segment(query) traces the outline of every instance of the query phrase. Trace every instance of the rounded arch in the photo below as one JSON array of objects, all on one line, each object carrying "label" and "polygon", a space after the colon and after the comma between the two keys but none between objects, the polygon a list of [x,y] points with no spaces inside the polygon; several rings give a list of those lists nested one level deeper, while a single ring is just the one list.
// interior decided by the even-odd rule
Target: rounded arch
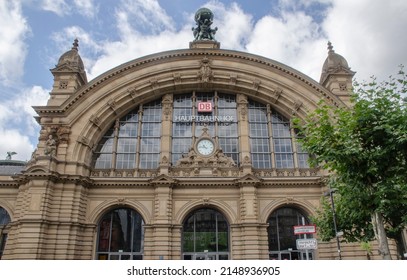
[{"label": "rounded arch", "polygon": [[110,211],[119,208],[123,208],[127,207],[132,209],[140,214],[145,224],[147,225],[151,223],[151,215],[148,210],[144,205],[139,202],[135,201],[130,201],[126,200],[122,201],[118,201],[118,199],[110,199],[112,200],[107,200],[99,204],[90,214],[88,219],[92,224],[97,224],[103,216]]},{"label": "rounded arch", "polygon": [[225,217],[229,224],[236,223],[237,215],[230,206],[226,203],[222,201],[201,199],[201,200],[190,201],[183,206],[175,215],[175,223],[182,225],[185,220],[192,212],[201,208],[211,208],[219,212]]},{"label": "rounded arch", "polygon": [[[130,61],[103,74],[93,80],[71,97],[61,106],[60,111],[69,119],[71,130],[79,131],[78,137],[69,149],[72,149],[73,160],[80,162],[86,162],[92,151],[93,146],[97,143],[112,124],[112,120],[125,114],[135,106],[161,97],[167,93],[177,94],[197,90],[214,90],[236,94],[241,93],[260,101],[272,104],[278,111],[286,116],[295,114],[301,118],[305,117],[307,111],[317,108],[319,100],[323,98],[336,106],[343,104],[338,98],[315,81],[296,70],[270,59],[250,54],[235,51],[221,50],[178,50],[151,55]],[[206,82],[199,69],[205,66],[211,70]]]},{"label": "rounded arch", "polygon": [[97,224],[96,259],[103,260],[139,260],[143,259],[144,249],[144,221],[139,212],[126,205],[121,205],[105,212]]},{"label": "rounded arch", "polygon": [[262,223],[266,223],[273,212],[283,207],[289,207],[296,208],[304,212],[307,216],[311,216],[315,214],[316,214],[314,205],[313,205],[307,201],[301,200],[297,200],[289,201],[286,199],[281,198],[273,201],[268,204],[264,209],[261,214],[260,219]]}]

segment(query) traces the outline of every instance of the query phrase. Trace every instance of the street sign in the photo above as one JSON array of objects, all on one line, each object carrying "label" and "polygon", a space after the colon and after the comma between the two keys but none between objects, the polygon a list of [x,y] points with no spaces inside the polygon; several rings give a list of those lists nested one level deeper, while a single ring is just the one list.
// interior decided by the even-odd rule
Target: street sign
[{"label": "street sign", "polygon": [[297,225],[299,226],[294,226],[294,234],[309,234],[316,233],[316,226],[314,225]]},{"label": "street sign", "polygon": [[309,239],[297,239],[296,241],[297,249],[300,250],[304,250],[317,249],[317,240],[315,238],[311,238]]}]

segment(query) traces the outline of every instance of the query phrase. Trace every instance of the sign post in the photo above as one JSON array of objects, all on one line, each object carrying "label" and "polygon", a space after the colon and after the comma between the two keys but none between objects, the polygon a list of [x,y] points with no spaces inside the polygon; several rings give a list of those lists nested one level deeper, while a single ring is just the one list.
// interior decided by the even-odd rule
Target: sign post
[{"label": "sign post", "polygon": [[317,240],[314,238],[310,238],[308,239],[297,239],[296,241],[297,249],[300,250],[313,250],[317,249]]},{"label": "sign post", "polygon": [[317,248],[317,242],[315,238],[307,239],[306,233],[307,234],[311,234],[316,233],[316,226],[314,225],[305,225],[305,220],[304,217],[302,222],[303,224],[304,225],[300,225],[294,226],[294,233],[295,235],[299,235],[304,234],[304,239],[297,239],[296,241],[296,245],[298,250],[305,250],[306,258],[308,261],[309,257],[308,250],[315,249]]},{"label": "sign post", "polygon": [[316,226],[314,225],[297,225],[299,226],[294,226],[294,234],[298,235],[299,234],[311,234],[316,233]]}]

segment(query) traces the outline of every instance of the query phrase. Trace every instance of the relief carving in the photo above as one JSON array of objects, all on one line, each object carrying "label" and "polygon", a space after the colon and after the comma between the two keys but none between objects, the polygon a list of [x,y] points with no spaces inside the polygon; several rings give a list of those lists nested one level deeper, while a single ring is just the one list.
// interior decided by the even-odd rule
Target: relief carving
[{"label": "relief carving", "polygon": [[201,82],[206,83],[210,82],[213,77],[212,68],[211,70],[210,64],[210,60],[206,57],[204,57],[201,61],[201,67],[199,73],[198,71],[198,76]]}]

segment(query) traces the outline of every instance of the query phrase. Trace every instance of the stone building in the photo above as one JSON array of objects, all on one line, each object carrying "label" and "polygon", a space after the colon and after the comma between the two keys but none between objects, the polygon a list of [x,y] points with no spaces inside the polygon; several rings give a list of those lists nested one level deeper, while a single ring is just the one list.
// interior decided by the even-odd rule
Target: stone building
[{"label": "stone building", "polygon": [[[74,41],[73,47],[61,56],[55,68],[51,69],[54,81],[47,105],[34,107],[41,128],[38,146],[24,170],[17,174],[0,175],[0,221],[3,259],[261,259],[337,259],[337,242],[320,242],[317,234],[294,234],[293,226],[309,225],[326,189],[323,183],[324,170],[310,168],[307,163],[308,156],[296,142],[296,132],[289,123],[293,116],[304,118],[308,112],[315,109],[321,99],[333,106],[347,106],[353,74],[345,58],[334,52],[330,44],[327,58],[323,66],[319,83],[300,72],[274,60],[248,53],[222,49],[213,36],[216,30],[210,27],[212,17],[204,14],[198,18],[195,39],[188,48],[158,53],[135,59],[114,68],[88,82],[83,62],[78,51],[78,40]],[[347,259],[366,259],[366,252],[357,244],[342,244],[342,258]],[[297,238],[318,239],[317,249],[298,250]],[[198,20],[210,19],[209,25],[203,26]]]}]

